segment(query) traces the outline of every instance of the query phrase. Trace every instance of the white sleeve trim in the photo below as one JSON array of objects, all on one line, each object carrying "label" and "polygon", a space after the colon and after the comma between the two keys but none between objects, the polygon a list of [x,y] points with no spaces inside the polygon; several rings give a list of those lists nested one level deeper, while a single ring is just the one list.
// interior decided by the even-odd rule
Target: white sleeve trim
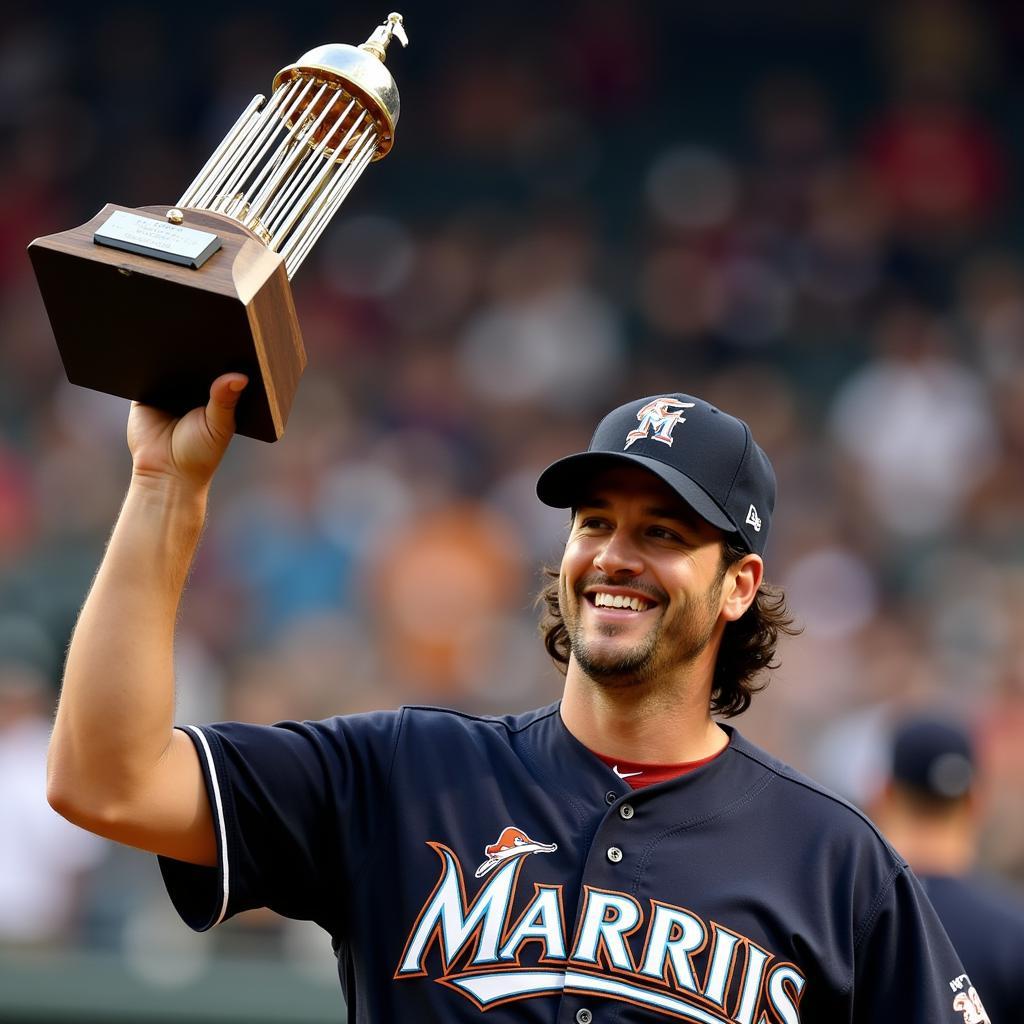
[{"label": "white sleeve trim", "polygon": [[222,883],[222,902],[218,915],[211,928],[224,921],[229,899],[229,864],[226,829],[220,785],[216,767],[208,741],[201,729],[191,726],[185,726],[185,728],[198,739],[207,762],[214,795],[214,812],[219,844],[219,855]]}]

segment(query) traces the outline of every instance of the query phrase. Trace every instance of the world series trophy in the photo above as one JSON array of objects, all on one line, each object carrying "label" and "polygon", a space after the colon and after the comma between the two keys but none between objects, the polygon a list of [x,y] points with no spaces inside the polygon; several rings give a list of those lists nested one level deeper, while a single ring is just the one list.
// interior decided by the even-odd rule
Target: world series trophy
[{"label": "world series trophy", "polygon": [[246,372],[250,381],[236,411],[238,433],[271,442],[282,436],[306,357],[290,287],[291,279],[365,168],[392,149],[400,104],[396,83],[383,62],[392,37],[408,45],[401,15],[393,12],[360,47],[330,43],[314,48],[276,74],[270,99],[256,95],[174,206],[147,206],[135,210],[109,203],[81,227],[33,240],[28,250],[69,382],[149,404],[178,415],[206,403],[211,380],[228,371]]}]

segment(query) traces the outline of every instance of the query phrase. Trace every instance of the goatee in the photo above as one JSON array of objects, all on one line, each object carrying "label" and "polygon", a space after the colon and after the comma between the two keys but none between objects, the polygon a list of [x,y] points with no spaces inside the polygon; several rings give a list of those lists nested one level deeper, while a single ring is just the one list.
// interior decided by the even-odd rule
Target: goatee
[{"label": "goatee", "polygon": [[[665,614],[668,596],[649,587],[638,588],[634,582],[631,587],[648,591],[659,603],[660,618],[636,644],[613,651],[603,651],[584,636],[579,610],[586,599],[582,594],[585,589],[600,585],[615,586],[615,580],[589,578],[579,581],[575,589],[575,606],[570,610],[564,580],[560,592],[560,605],[572,656],[583,672],[596,683],[609,688],[618,688],[642,685],[670,666],[691,662],[707,647],[713,636],[717,618],[717,607],[722,585],[722,576],[718,576],[705,595],[678,608],[671,622],[666,621]],[[611,626],[606,635],[615,636],[616,628]]]}]

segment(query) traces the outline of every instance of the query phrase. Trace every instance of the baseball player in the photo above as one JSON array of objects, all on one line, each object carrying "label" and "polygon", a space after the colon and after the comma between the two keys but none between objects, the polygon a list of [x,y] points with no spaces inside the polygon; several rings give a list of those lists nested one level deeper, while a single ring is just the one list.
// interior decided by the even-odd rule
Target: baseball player
[{"label": "baseball player", "polygon": [[968,732],[955,721],[932,715],[913,715],[899,722],[893,733],[890,776],[872,808],[875,819],[893,844],[907,859],[920,880],[971,977],[982,993],[993,1023],[1024,1021],[1024,903],[1018,893],[975,870],[980,825],[974,747]]},{"label": "baseball player", "polygon": [[667,394],[633,401],[603,418],[587,451],[554,462],[538,480],[541,501],[571,510],[571,527],[557,579],[546,594],[545,643],[565,672],[564,696],[556,705],[495,719],[421,707],[262,727],[238,723],[174,729],[172,652],[176,611],[205,515],[209,483],[233,432],[233,409],[245,379],[229,373],[213,383],[209,403],[178,420],[137,404],[129,415],[132,484],[72,641],[50,755],[49,794],[54,807],[85,828],[156,853],[172,900],[186,923],[202,931],[242,910],[264,906],[290,917],[315,921],[330,934],[351,1022],[694,1022],[698,1024],[836,1024],[840,1021],[912,1024],[987,1020],[981,1002],[912,873],[865,817],[711,717],[743,711],[786,623],[779,598],[764,584],[762,559],[775,503],[775,474],[744,423],[691,395]]}]

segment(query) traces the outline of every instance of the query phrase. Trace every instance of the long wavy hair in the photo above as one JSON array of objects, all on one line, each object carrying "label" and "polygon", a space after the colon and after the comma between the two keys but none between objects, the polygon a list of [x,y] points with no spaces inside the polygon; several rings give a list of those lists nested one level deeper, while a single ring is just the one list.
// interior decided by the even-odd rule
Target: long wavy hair
[{"label": "long wavy hair", "polygon": [[[740,714],[749,708],[753,695],[768,686],[768,679],[761,673],[777,667],[776,648],[780,635],[796,635],[800,632],[788,610],[783,589],[762,581],[754,601],[739,619],[726,624],[715,666],[711,695],[711,711],[727,718]],[[546,650],[562,673],[566,672],[570,657],[570,641],[559,604],[559,571],[547,565],[541,570],[546,580],[535,601],[541,609],[540,631]],[[729,566],[748,553],[746,549],[731,541],[723,541],[719,577],[720,581]]]}]

